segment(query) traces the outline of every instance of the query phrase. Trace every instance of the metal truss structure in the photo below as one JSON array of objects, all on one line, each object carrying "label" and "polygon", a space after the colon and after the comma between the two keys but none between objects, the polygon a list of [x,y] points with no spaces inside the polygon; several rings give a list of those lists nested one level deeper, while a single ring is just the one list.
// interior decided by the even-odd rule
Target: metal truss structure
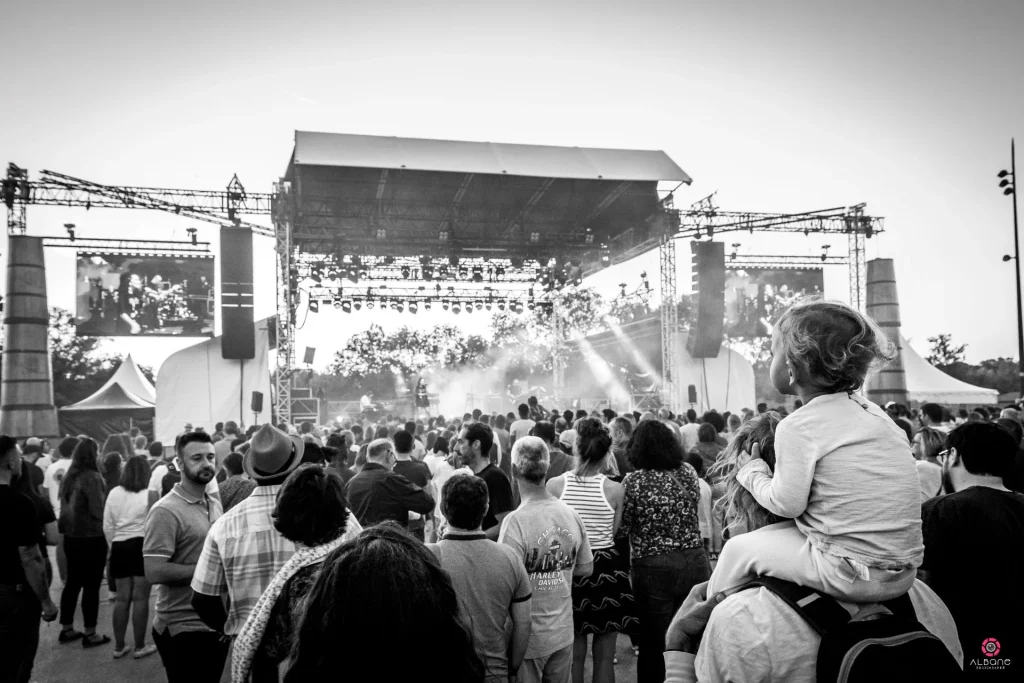
[{"label": "metal truss structure", "polygon": [[828,256],[824,258],[804,255],[746,255],[733,253],[726,256],[725,266],[727,270],[781,268],[815,268],[827,265],[844,265],[850,263],[850,258],[843,256]]},{"label": "metal truss structure", "polygon": [[[315,259],[326,269],[329,259],[339,256],[338,219],[365,218],[376,252],[382,256],[395,251],[388,228],[401,222],[434,221],[436,230],[429,238],[402,245],[406,252],[412,245],[426,257],[443,259],[454,246],[452,230],[456,224],[489,226],[486,244],[458,244],[461,255],[484,257],[506,249],[531,259],[534,243],[557,242],[570,249],[599,252],[611,263],[619,263],[657,248],[660,254],[662,295],[662,341],[666,399],[670,406],[682,406],[677,378],[675,337],[679,330],[675,240],[679,238],[699,239],[737,231],[847,234],[851,303],[863,311],[865,300],[865,240],[884,230],[883,219],[864,215],[864,204],[793,214],[719,211],[712,195],[684,210],[673,209],[671,193],[646,223],[626,230],[605,244],[596,244],[584,221],[563,226],[523,220],[553,183],[544,179],[515,216],[487,204],[461,201],[473,179],[472,173],[463,179],[451,203],[438,217],[435,206],[419,206],[413,202],[397,202],[387,199],[388,171],[381,172],[374,206],[345,199],[328,186],[311,187],[301,224],[296,223],[297,209],[291,182],[282,178],[271,193],[248,193],[235,176],[223,192],[105,185],[45,170],[38,181],[30,181],[28,171],[9,164],[0,195],[8,209],[8,234],[26,233],[26,208],[29,204],[77,207],[153,209],[226,227],[249,227],[257,234],[274,237],[277,256],[277,293],[275,403],[279,420],[288,421],[291,415],[292,376],[295,366],[295,328],[299,270],[312,267]],[[549,286],[574,283],[595,271],[589,264],[583,272],[577,271],[554,278],[548,267]],[[591,211],[604,214],[631,185],[623,182]],[[127,251],[167,253],[147,241],[115,240]],[[384,265],[383,279],[406,279],[397,259]],[[174,243],[166,251],[202,254],[203,244]],[[243,215],[270,215],[274,229],[240,220]],[[76,239],[75,248],[121,249],[118,245]],[[556,354],[554,365],[556,392],[565,369]],[[46,238],[49,246],[72,247],[70,238]],[[758,257],[757,264],[768,265],[768,258],[784,259],[791,268],[797,262],[785,257]],[[510,260],[506,275],[530,266]],[[472,298],[474,308],[480,297],[477,293],[458,299],[460,305]],[[418,288],[401,298],[420,302]],[[842,257],[827,257],[825,263],[842,263]],[[526,273],[521,282],[528,282],[533,273]],[[806,267],[817,265],[810,256]],[[423,280],[422,261],[417,275]],[[324,296],[334,302],[334,292]],[[431,267],[444,267],[430,260]],[[353,304],[360,295],[352,293]]]},{"label": "metal truss structure", "polygon": [[45,247],[64,248],[73,248],[83,252],[89,252],[93,250],[107,253],[112,252],[142,255],[179,256],[194,257],[211,255],[208,242],[186,242],[166,240],[130,240],[91,238],[47,237],[42,240]]}]

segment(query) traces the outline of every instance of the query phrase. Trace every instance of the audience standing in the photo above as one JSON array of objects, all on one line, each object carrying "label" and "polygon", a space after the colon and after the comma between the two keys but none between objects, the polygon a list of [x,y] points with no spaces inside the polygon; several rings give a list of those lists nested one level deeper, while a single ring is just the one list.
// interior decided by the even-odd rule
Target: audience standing
[{"label": "audience standing", "polygon": [[146,580],[156,586],[156,603],[152,631],[169,683],[219,683],[230,643],[223,633],[209,628],[192,606],[193,592],[190,585],[208,533],[223,512],[220,501],[207,492],[208,483],[215,477],[216,467],[215,451],[210,436],[202,432],[185,432],[176,441],[177,467],[182,476],[169,493],[152,506],[146,519],[143,552]]},{"label": "audience standing", "polygon": [[[59,493],[61,511],[58,527],[64,538],[68,569],[68,578],[62,592],[59,643],[67,643],[81,638],[83,647],[90,648],[111,642],[109,636],[96,634],[99,605],[99,593],[107,558],[108,547],[103,529],[105,485],[97,465],[98,447],[94,440],[85,438],[78,443],[72,456],[72,463],[62,481]],[[80,593],[83,618],[84,634],[73,629],[74,617]]]},{"label": "audience standing", "polygon": [[513,510],[512,486],[502,471],[489,462],[488,456],[493,442],[493,433],[489,426],[480,422],[475,422],[463,427],[459,434],[457,445],[460,461],[487,484],[489,496],[488,509],[483,521],[483,528],[489,539],[496,540],[499,534],[501,522]]},{"label": "audience standing", "polygon": [[709,562],[700,533],[698,514],[700,491],[696,473],[684,460],[683,448],[666,425],[655,419],[638,424],[629,444],[627,457],[635,470],[624,479],[624,497],[621,527],[630,540],[632,584],[640,626],[640,650],[637,669],[639,683],[661,683],[664,679],[664,662],[662,657],[665,633],[672,618],[693,586],[708,579],[710,572]]},{"label": "audience standing", "polygon": [[[104,508],[103,529],[110,552],[110,574],[116,585],[116,598],[113,614],[113,625],[115,645],[114,658],[119,659],[130,653],[137,659],[156,653],[156,645],[145,645],[149,614],[150,586],[145,577],[143,550],[146,517],[149,509],[147,488],[150,472],[147,458],[137,455],[130,458],[119,483],[108,494]],[[130,614],[133,626],[134,650],[128,647],[125,637]]]},{"label": "audience standing", "polygon": [[537,437],[523,437],[512,446],[513,470],[521,492],[522,504],[502,520],[499,542],[511,546],[524,563],[532,585],[532,623],[529,641],[518,679],[520,683],[568,683],[572,667],[573,645],[573,611],[571,589],[573,577],[589,577],[593,571],[593,556],[584,524],[578,513],[548,492],[545,485],[550,455],[546,444]]},{"label": "audience standing", "polygon": [[[509,678],[515,678],[525,655],[530,636],[532,607],[532,588],[523,561],[510,546],[492,542],[483,531],[482,525],[488,506],[489,494],[487,486],[483,480],[470,474],[458,474],[448,479],[441,491],[442,510],[449,524],[444,538],[427,546],[437,557],[443,569],[448,572],[459,600],[460,607],[472,630],[476,649],[486,667],[487,683],[508,683]],[[510,632],[505,626],[511,620]]]}]

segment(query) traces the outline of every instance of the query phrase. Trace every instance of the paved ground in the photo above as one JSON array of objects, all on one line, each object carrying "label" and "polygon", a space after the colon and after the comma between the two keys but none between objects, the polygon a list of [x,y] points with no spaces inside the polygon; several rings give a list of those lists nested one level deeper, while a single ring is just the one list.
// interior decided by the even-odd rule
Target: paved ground
[{"label": "paved ground", "polygon": [[[56,623],[41,625],[39,650],[35,662],[32,681],[38,683],[161,683],[166,680],[159,656],[155,654],[141,660],[134,660],[130,656],[117,660],[112,659],[113,644],[85,650],[79,641],[62,645],[57,640],[60,628]],[[636,679],[636,660],[628,637],[620,636],[618,640],[618,663],[615,668],[617,683],[634,683]],[[107,601],[108,593],[105,586],[101,590],[101,600],[97,632],[112,636],[112,605]],[[51,592],[54,600],[59,606],[60,594],[60,580],[56,577]],[[584,681],[591,681],[591,663],[588,657]],[[80,608],[76,615],[76,628],[82,629]],[[222,683],[230,683],[230,676],[226,665]],[[130,623],[127,642],[132,645]],[[51,548],[51,562],[56,562]]]}]

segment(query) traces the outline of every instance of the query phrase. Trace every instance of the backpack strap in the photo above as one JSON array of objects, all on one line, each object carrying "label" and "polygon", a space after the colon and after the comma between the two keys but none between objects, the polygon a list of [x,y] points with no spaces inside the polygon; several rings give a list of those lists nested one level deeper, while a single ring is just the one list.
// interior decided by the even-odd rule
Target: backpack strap
[{"label": "backpack strap", "polygon": [[850,613],[831,597],[809,588],[803,587],[791,582],[768,576],[761,576],[738,588],[736,592],[752,588],[761,587],[766,588],[783,600],[807,622],[820,636],[824,636],[849,622],[851,618]]},{"label": "backpack strap", "polygon": [[916,611],[912,601],[909,592],[894,599],[881,603],[894,615],[910,621],[917,621]]}]

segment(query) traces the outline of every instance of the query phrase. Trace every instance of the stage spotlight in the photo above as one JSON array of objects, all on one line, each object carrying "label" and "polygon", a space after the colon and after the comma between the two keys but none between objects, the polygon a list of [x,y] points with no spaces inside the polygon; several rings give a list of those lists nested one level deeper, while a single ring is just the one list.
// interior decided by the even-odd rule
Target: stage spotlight
[{"label": "stage spotlight", "polygon": [[402,266],[400,271],[403,278],[404,279],[409,279],[410,275],[410,268],[407,266]]},{"label": "stage spotlight", "polygon": [[626,283],[620,283],[619,287],[621,288],[620,297],[624,299],[627,295],[626,291],[627,285]]},{"label": "stage spotlight", "polygon": [[430,299],[427,299],[424,303],[424,308],[427,312],[431,310],[432,303]]},{"label": "stage spotlight", "polygon": [[485,305],[487,311],[491,311],[492,309],[492,303],[489,299]]},{"label": "stage spotlight", "polygon": [[535,310],[536,306],[536,302],[532,299],[530,299],[527,305],[527,308],[531,311]]},{"label": "stage spotlight", "polygon": [[309,278],[310,277],[316,284],[320,284],[322,282],[321,271],[319,267],[312,267]]},{"label": "stage spotlight", "polygon": [[445,299],[442,303],[442,307],[444,311],[448,311],[450,307],[450,302],[446,300]]},{"label": "stage spotlight", "polygon": [[427,265],[422,267],[422,276],[425,281],[433,281],[433,270],[432,266]]},{"label": "stage spotlight", "polygon": [[360,301],[356,301],[355,300],[354,305],[355,310],[361,310],[362,306],[362,304]]},{"label": "stage spotlight", "polygon": [[366,306],[368,310],[372,310],[375,305],[374,300],[370,299],[366,301]]},{"label": "stage spotlight", "polygon": [[592,244],[594,240],[594,236],[591,229],[587,227],[585,237],[585,244]]},{"label": "stage spotlight", "polygon": [[530,242],[535,244],[539,243],[540,237],[540,233],[536,232],[532,232],[531,234],[530,232]]},{"label": "stage spotlight", "polygon": [[345,313],[351,313],[353,304],[351,300],[347,300],[342,303],[341,309]]},{"label": "stage spotlight", "polygon": [[468,269],[464,266],[458,267],[458,275],[459,279],[466,279],[468,276]]},{"label": "stage spotlight", "polygon": [[827,244],[822,246],[821,262],[825,262],[827,259],[827,253],[831,246]]},{"label": "stage spotlight", "polygon": [[308,305],[308,311],[311,313],[319,313],[319,300],[310,299]]},{"label": "stage spotlight", "polygon": [[446,230],[443,230],[439,231],[439,241],[443,242],[448,240],[449,238],[449,232]]},{"label": "stage spotlight", "polygon": [[472,277],[473,281],[478,283],[483,281],[483,268],[480,266],[473,266],[472,271]]},{"label": "stage spotlight", "polygon": [[405,309],[405,306],[403,302],[399,301],[398,303],[397,301],[397,307],[396,309],[398,313],[403,313]]},{"label": "stage spotlight", "polygon": [[343,301],[339,298],[335,298],[333,301],[333,305],[335,309],[341,309],[343,305]]},{"label": "stage spotlight", "polygon": [[447,279],[449,276],[449,271],[448,266],[443,265],[438,268],[438,274],[439,278],[443,279]]},{"label": "stage spotlight", "polygon": [[416,314],[418,311],[418,303],[414,301],[410,301],[408,305],[409,311],[412,314]]},{"label": "stage spotlight", "polygon": [[399,305],[397,300],[392,300],[391,305],[391,309],[397,311],[398,309],[398,305]]},{"label": "stage spotlight", "polygon": [[504,311],[506,307],[505,301],[503,300],[499,300],[497,304],[499,312],[500,311]]},{"label": "stage spotlight", "polygon": [[521,301],[516,301],[514,305],[515,307],[515,312],[517,313],[521,313],[525,310]]},{"label": "stage spotlight", "polygon": [[606,244],[602,244],[600,251],[600,263],[602,267],[609,267],[611,264],[610,250]]},{"label": "stage spotlight", "polygon": [[510,261],[511,267],[515,269],[520,269],[524,267],[524,259],[516,257],[517,258],[511,258]]},{"label": "stage spotlight", "polygon": [[495,270],[495,276],[497,280],[504,280],[505,276],[505,269],[499,266]]},{"label": "stage spotlight", "polygon": [[377,239],[382,241],[387,239],[387,233],[386,229],[382,228],[378,228],[376,231],[376,235]]},{"label": "stage spotlight", "polygon": [[483,309],[483,303],[480,299],[475,302],[475,307],[478,311]]},{"label": "stage spotlight", "polygon": [[452,306],[451,310],[453,314],[459,314],[461,311],[461,306],[458,302],[454,302]]},{"label": "stage spotlight", "polygon": [[353,265],[348,268],[346,274],[347,278],[354,283],[357,283],[359,280],[359,270]]}]

